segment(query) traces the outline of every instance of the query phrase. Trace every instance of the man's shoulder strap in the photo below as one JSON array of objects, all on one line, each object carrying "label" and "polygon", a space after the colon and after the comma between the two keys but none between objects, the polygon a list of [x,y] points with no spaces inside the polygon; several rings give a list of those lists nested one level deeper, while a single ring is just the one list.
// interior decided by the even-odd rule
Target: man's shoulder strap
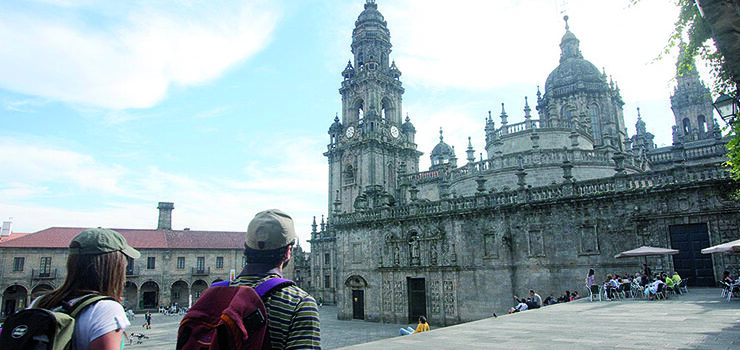
[{"label": "man's shoulder strap", "polygon": [[292,280],[281,278],[271,278],[261,283],[254,288],[257,293],[261,298],[269,294],[272,290],[279,289],[296,284]]},{"label": "man's shoulder strap", "polygon": [[115,299],[109,296],[100,295],[96,294],[89,294],[78,299],[73,303],[66,308],[65,312],[73,318],[76,318],[79,314],[83,310],[87,307],[99,301],[104,300],[111,300],[115,301]]},{"label": "man's shoulder strap", "polygon": [[[276,278],[271,278],[259,284],[253,288],[255,291],[261,298],[267,295],[272,291],[276,289],[281,289],[291,285],[295,285],[295,282],[291,280],[282,278]],[[212,287],[227,287],[231,285],[231,281],[219,281],[221,282],[216,282],[210,285]]]}]

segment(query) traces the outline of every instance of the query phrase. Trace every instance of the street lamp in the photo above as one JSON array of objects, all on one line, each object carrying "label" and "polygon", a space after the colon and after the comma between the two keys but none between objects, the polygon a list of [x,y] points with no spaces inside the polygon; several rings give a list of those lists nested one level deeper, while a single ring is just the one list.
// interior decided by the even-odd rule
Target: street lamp
[{"label": "street lamp", "polygon": [[732,124],[737,116],[740,110],[740,103],[736,98],[729,96],[725,94],[721,94],[713,103],[713,105],[721,117],[726,123],[732,127]]}]

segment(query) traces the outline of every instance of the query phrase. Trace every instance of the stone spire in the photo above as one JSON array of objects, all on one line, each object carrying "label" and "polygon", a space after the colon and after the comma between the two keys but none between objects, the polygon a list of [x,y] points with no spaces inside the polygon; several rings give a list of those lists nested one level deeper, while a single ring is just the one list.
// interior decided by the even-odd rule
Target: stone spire
[{"label": "stone spire", "polygon": [[475,151],[473,147],[472,146],[471,137],[468,137],[468,146],[466,151],[468,164],[469,163],[474,163],[475,161]]}]

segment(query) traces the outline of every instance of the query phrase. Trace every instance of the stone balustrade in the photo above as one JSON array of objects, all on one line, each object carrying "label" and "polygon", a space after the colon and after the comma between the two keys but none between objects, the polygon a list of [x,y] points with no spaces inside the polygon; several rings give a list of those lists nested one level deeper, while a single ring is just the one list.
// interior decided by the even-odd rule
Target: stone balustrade
[{"label": "stone balustrade", "polygon": [[548,185],[540,187],[480,193],[470,196],[463,196],[431,202],[419,201],[400,206],[375,208],[353,213],[335,215],[332,219],[332,225],[346,225],[388,219],[402,219],[417,216],[434,215],[464,211],[488,209],[500,206],[558,200],[591,196],[612,195],[630,191],[656,189],[671,186],[696,185],[702,182],[719,181],[730,181],[733,177],[729,169],[709,166],[681,167],[657,172],[650,172],[616,176],[608,178]]}]

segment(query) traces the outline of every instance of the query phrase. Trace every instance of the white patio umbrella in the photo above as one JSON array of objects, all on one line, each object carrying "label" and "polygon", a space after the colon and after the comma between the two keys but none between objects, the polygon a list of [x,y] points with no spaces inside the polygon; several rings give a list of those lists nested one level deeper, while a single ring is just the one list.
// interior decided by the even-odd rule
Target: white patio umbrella
[{"label": "white patio umbrella", "polygon": [[740,253],[740,240],[737,240],[725,243],[702,249],[701,251],[703,254],[720,253]]},{"label": "white patio umbrella", "polygon": [[622,252],[614,256],[615,258],[638,257],[644,256],[663,255],[671,255],[678,254],[680,250],[672,249],[661,248],[657,247],[643,246],[642,247]]}]

